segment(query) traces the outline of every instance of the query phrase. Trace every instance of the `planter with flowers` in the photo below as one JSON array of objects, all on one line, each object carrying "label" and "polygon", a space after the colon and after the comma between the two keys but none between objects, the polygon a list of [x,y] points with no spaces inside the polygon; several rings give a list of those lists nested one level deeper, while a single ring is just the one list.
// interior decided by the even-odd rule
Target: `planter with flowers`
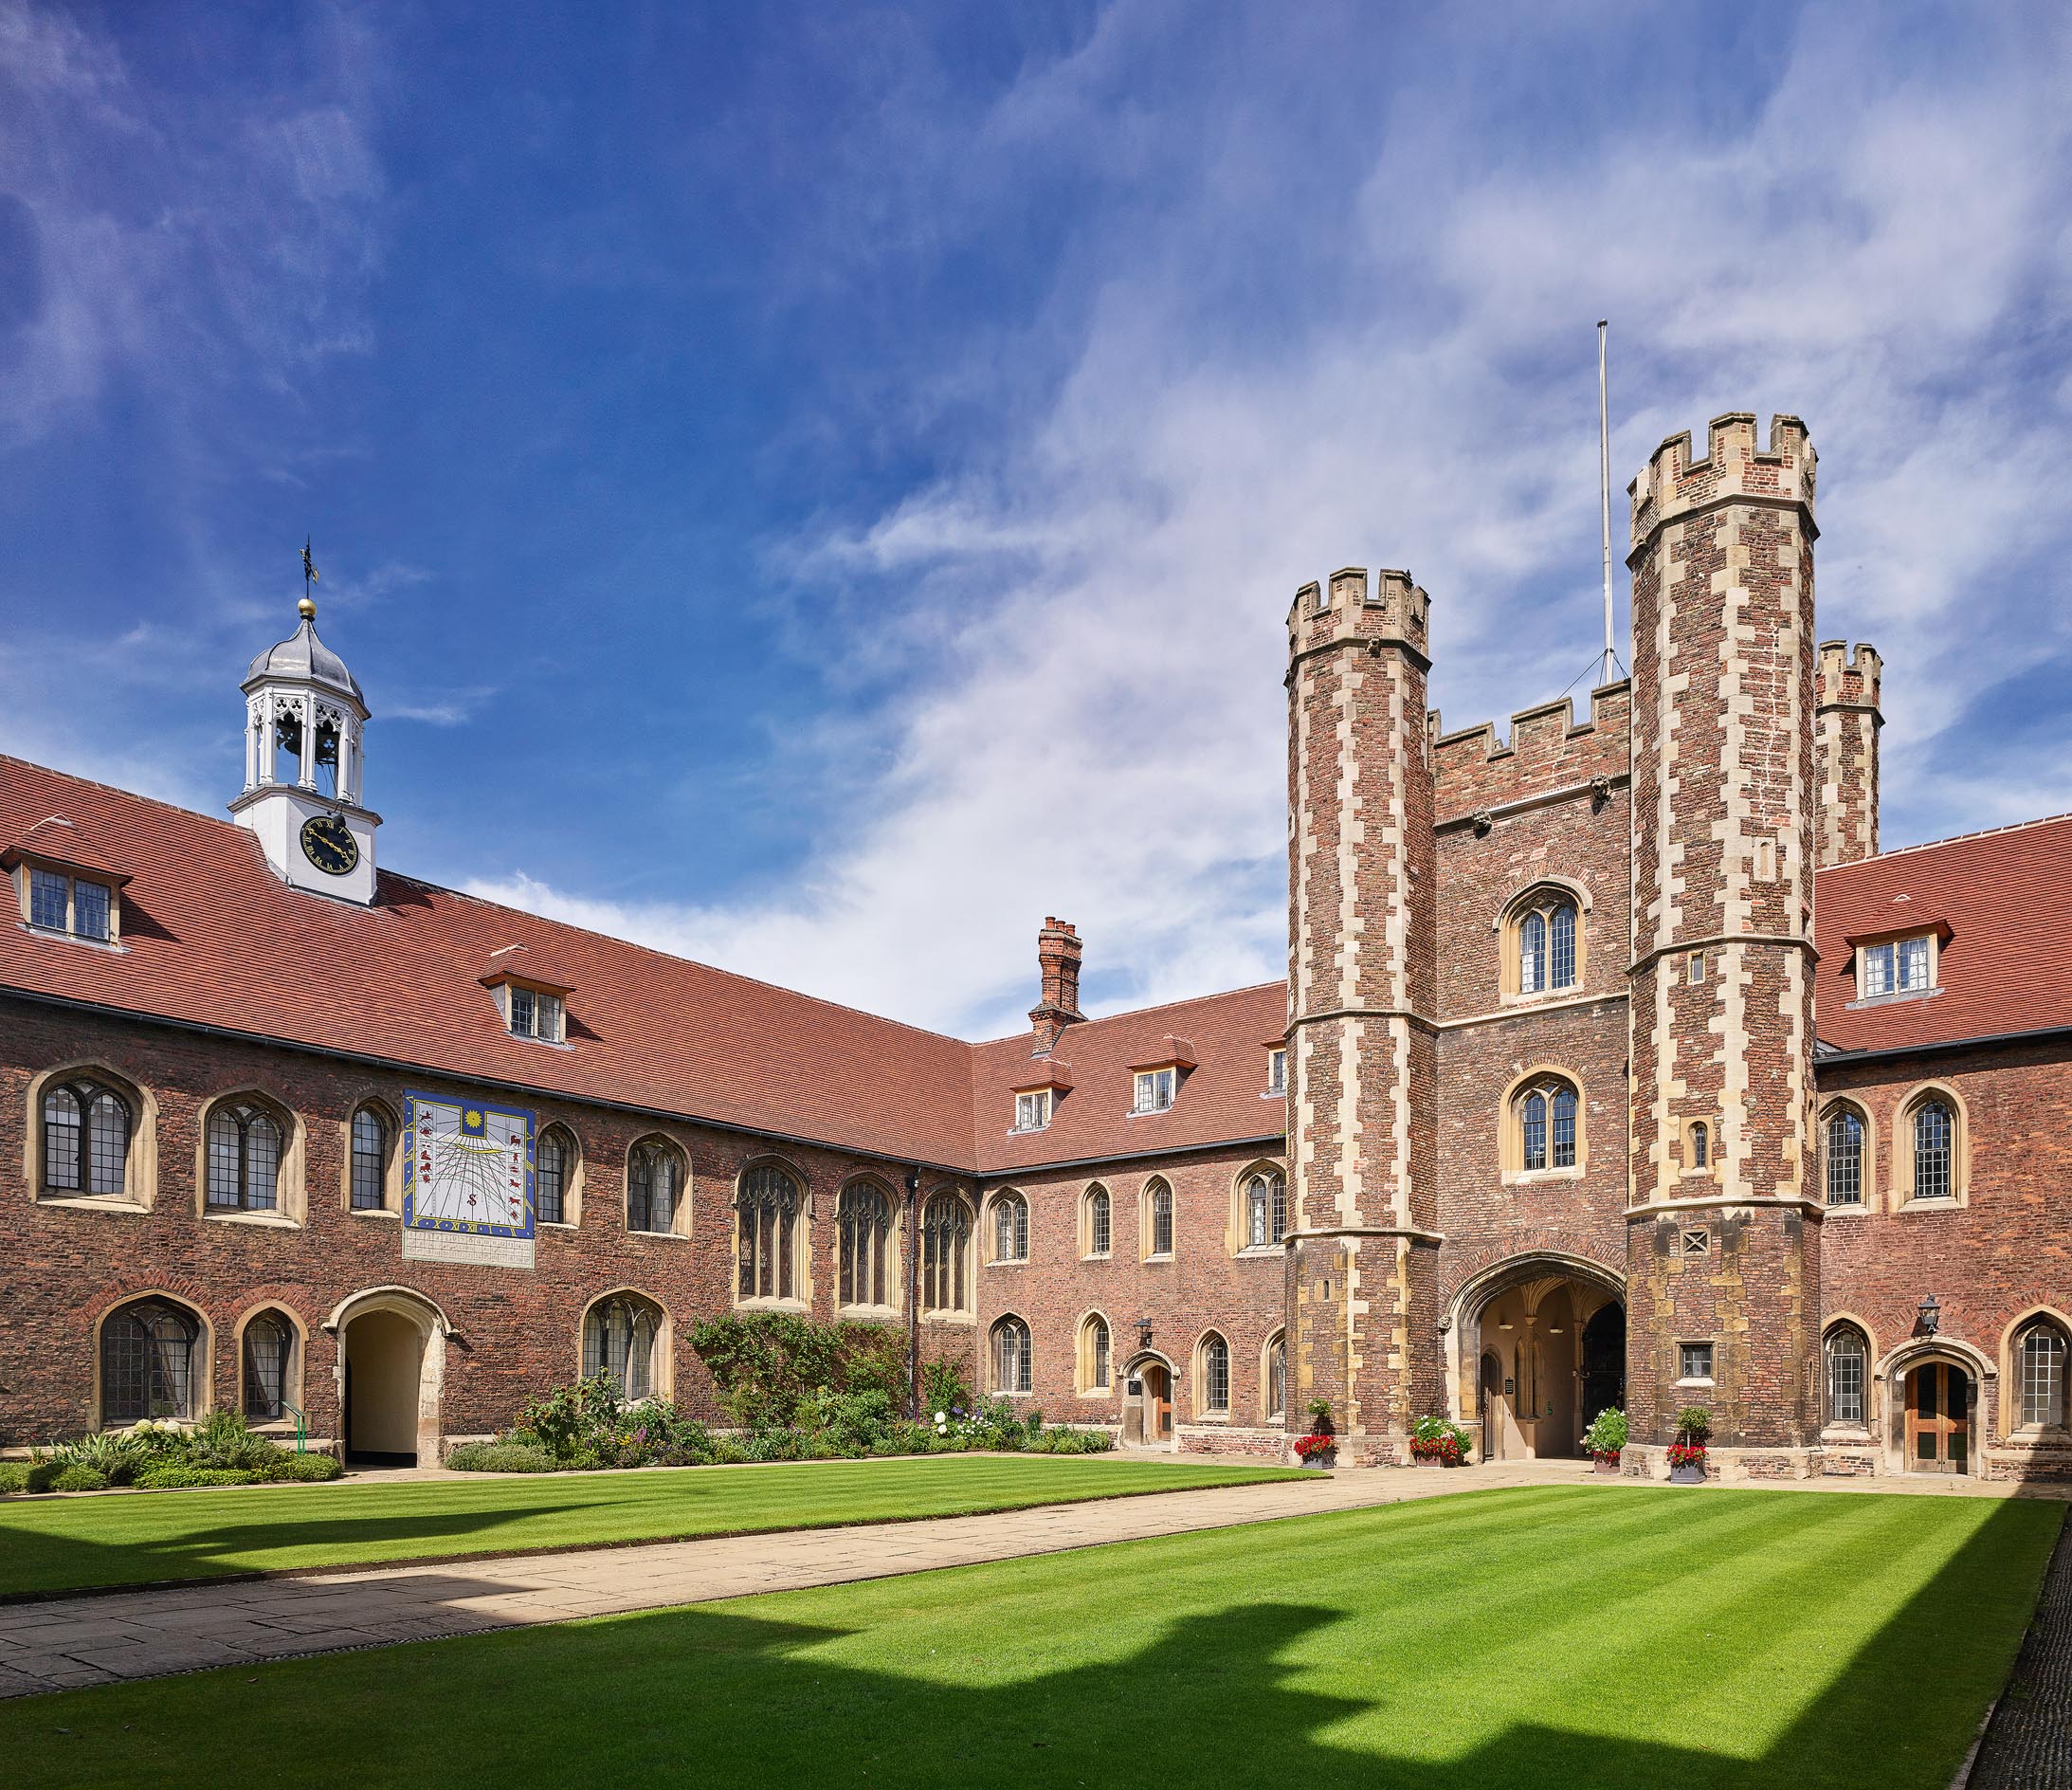
[{"label": "planter with flowers", "polygon": [[1460,1425],[1443,1417],[1426,1416],[1417,1419],[1413,1426],[1410,1447],[1413,1460],[1419,1466],[1440,1468],[1463,1466],[1467,1459],[1471,1439],[1467,1432]]},{"label": "planter with flowers", "polygon": [[1706,1460],[1710,1428],[1709,1411],[1699,1407],[1686,1407],[1678,1415],[1676,1438],[1667,1450],[1671,1483],[1688,1485],[1703,1484],[1706,1476]]},{"label": "planter with flowers", "polygon": [[1595,1415],[1582,1441],[1591,1456],[1596,1473],[1610,1476],[1617,1475],[1621,1470],[1621,1452],[1628,1437],[1628,1424],[1625,1413],[1614,1407],[1607,1407]]},{"label": "planter with flowers", "polygon": [[1333,1430],[1330,1402],[1320,1398],[1313,1401],[1308,1408],[1313,1423],[1312,1433],[1296,1437],[1292,1445],[1293,1452],[1303,1465],[1328,1470],[1336,1464],[1336,1437]]}]

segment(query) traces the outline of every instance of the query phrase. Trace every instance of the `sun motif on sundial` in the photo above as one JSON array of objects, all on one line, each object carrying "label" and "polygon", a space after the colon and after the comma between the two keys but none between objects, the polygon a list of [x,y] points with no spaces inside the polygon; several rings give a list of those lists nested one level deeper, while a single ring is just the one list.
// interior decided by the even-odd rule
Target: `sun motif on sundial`
[{"label": "sun motif on sundial", "polygon": [[420,1098],[413,1103],[410,1218],[413,1225],[523,1233],[528,1231],[528,1128],[524,1114]]}]

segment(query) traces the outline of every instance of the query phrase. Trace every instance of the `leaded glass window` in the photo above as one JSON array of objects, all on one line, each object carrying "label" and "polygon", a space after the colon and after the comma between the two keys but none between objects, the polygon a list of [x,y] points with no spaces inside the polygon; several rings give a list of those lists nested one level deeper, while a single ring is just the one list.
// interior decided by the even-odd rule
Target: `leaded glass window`
[{"label": "leaded glass window", "polygon": [[1917,1107],[1913,1116],[1914,1142],[1914,1198],[1950,1198],[1954,1192],[1953,1167],[1954,1126],[1951,1108],[1938,1100],[1928,1100]]},{"label": "leaded glass window", "polygon": [[629,1294],[614,1294],[592,1306],[585,1319],[583,1342],[585,1377],[604,1375],[614,1380],[627,1400],[645,1399],[656,1392],[656,1352],[661,1329],[659,1309],[647,1301]]},{"label": "leaded glass window", "polygon": [[791,1299],[796,1297],[796,1253],[797,1219],[803,1201],[801,1188],[788,1172],[767,1163],[744,1174],[737,1197],[737,1296],[742,1299]]},{"label": "leaded glass window", "polygon": [[29,871],[30,892],[30,923],[37,927],[62,931],[69,930],[69,879],[59,873],[33,868]]},{"label": "leaded glass window", "polygon": [[1230,1386],[1229,1353],[1227,1342],[1219,1335],[1212,1333],[1204,1341],[1202,1354],[1204,1412],[1221,1414],[1228,1411]]},{"label": "leaded glass window", "polygon": [[1548,986],[1552,991],[1573,987],[1576,977],[1576,911],[1572,905],[1561,904],[1553,909],[1550,923],[1550,948]]},{"label": "leaded glass window", "polygon": [[1845,1106],[1831,1113],[1826,1130],[1826,1170],[1827,1202],[1831,1206],[1858,1205],[1863,1201],[1863,1130],[1860,1116]]},{"label": "leaded glass window", "polygon": [[1286,1406],[1286,1343],[1284,1335],[1277,1335],[1269,1344],[1266,1357],[1265,1388],[1265,1415],[1268,1419],[1284,1417]]},{"label": "leaded glass window", "polygon": [[106,1319],[101,1330],[102,1426],[132,1423],[145,1419],[190,1418],[195,1415],[193,1398],[199,1323],[189,1311],[162,1301],[143,1300],[122,1308]]},{"label": "leaded glass window", "polygon": [[1708,1126],[1701,1122],[1690,1126],[1690,1167],[1695,1168],[1704,1168],[1709,1166],[1709,1155],[1710,1138]]},{"label": "leaded glass window", "polygon": [[1096,1256],[1106,1256],[1111,1252],[1112,1231],[1112,1200],[1107,1189],[1096,1186],[1087,1196],[1088,1254]]},{"label": "leaded glass window", "polygon": [[1830,1333],[1826,1345],[1828,1395],[1828,1420],[1838,1424],[1861,1425],[1865,1422],[1865,1396],[1867,1349],[1862,1334],[1845,1325]]},{"label": "leaded glass window", "polygon": [[72,929],[78,937],[105,941],[110,937],[110,890],[106,886],[77,880],[73,885],[73,909]]},{"label": "leaded glass window", "polygon": [[1110,1383],[1111,1362],[1111,1342],[1109,1329],[1103,1318],[1096,1316],[1088,1319],[1085,1327],[1086,1358],[1086,1390],[1106,1389]]},{"label": "leaded glass window", "polygon": [[993,1205],[994,1237],[993,1260],[1000,1262],[1016,1262],[1026,1260],[1028,1254],[1028,1208],[1026,1199],[1018,1194],[1007,1193],[998,1196]]},{"label": "leaded glass window", "polygon": [[536,1152],[536,1219],[542,1223],[558,1224],[566,1222],[568,1181],[573,1154],[573,1144],[559,1127],[550,1126],[539,1138]]},{"label": "leaded glass window", "polygon": [[1554,1090],[1551,1103],[1552,1122],[1552,1165],[1556,1168],[1574,1167],[1576,1160],[1576,1096],[1572,1089],[1563,1087]]},{"label": "leaded glass window", "polygon": [[1526,916],[1519,928],[1519,986],[1521,994],[1538,993],[1546,987],[1547,959],[1547,927],[1545,918],[1536,912]]},{"label": "leaded glass window", "polygon": [[2020,1354],[2021,1423],[2025,1426],[2063,1426],[2064,1422],[2064,1376],[2066,1346],[2063,1337],[2053,1327],[2039,1324],[2024,1335]]},{"label": "leaded glass window", "polygon": [[932,1196],[923,1211],[921,1276],[924,1309],[955,1313],[970,1310],[970,1208],[956,1196],[945,1193]]},{"label": "leaded glass window", "polygon": [[838,1208],[840,1301],[846,1306],[887,1306],[892,1215],[891,1204],[883,1191],[865,1183],[844,1190]]},{"label": "leaded glass window", "polygon": [[1547,1104],[1545,1095],[1537,1090],[1526,1095],[1521,1110],[1520,1124],[1522,1167],[1528,1171],[1543,1170],[1547,1164]]},{"label": "leaded glass window", "polygon": [[1008,1317],[999,1321],[993,1328],[995,1389],[1003,1393],[1029,1393],[1032,1389],[1032,1345],[1028,1326],[1017,1318]]},{"label": "leaded glass window", "polygon": [[672,1231],[679,1203],[682,1174],[682,1161],[672,1147],[659,1142],[646,1142],[634,1146],[629,1161],[627,1191],[627,1230],[663,1234]]},{"label": "leaded glass window", "polygon": [[354,1113],[352,1124],[351,1207],[354,1210],[377,1210],[384,1207],[389,1129],[383,1118],[372,1108],[362,1107]]},{"label": "leaded glass window", "polygon": [[212,1208],[271,1212],[278,1206],[278,1178],[282,1142],[282,1127],[268,1112],[251,1104],[227,1104],[214,1108],[207,1128],[208,1160],[207,1204]]},{"label": "leaded glass window", "polygon": [[1173,1250],[1174,1235],[1172,1193],[1169,1185],[1162,1180],[1153,1182],[1147,1197],[1150,1255],[1170,1255]]},{"label": "leaded glass window", "polygon": [[254,1317],[246,1325],[244,1338],[243,1385],[243,1409],[247,1419],[264,1422],[280,1420],[286,1413],[289,1375],[294,1332],[285,1318],[270,1311]]},{"label": "leaded glass window", "polygon": [[126,1101],[113,1091],[85,1080],[47,1089],[43,1102],[45,1190],[51,1193],[116,1196],[125,1192],[127,1158],[131,1140],[131,1112]]},{"label": "leaded glass window", "polygon": [[1286,1183],[1279,1175],[1262,1171],[1248,1178],[1245,1186],[1245,1248],[1261,1248],[1278,1245],[1285,1235],[1287,1216]]}]

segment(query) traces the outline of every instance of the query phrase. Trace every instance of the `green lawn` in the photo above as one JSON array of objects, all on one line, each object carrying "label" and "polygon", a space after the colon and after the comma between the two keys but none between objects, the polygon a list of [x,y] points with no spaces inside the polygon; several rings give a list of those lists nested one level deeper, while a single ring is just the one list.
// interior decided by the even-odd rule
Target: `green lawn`
[{"label": "green lawn", "polygon": [[468,1480],[196,1490],[71,1499],[0,1500],[0,1595],[434,1557],[445,1558],[962,1514],[1120,1495],[1227,1485],[1288,1476],[1281,1469],[1062,1456],[946,1455],[847,1462],[546,1476],[484,1475]]},{"label": "green lawn", "polygon": [[1818,1785],[1943,1790],[2010,1666],[2063,1511],[2059,1505],[1935,1498],[1577,1486],[1480,1493],[680,1610],[187,1676],[0,1704],[0,1752],[12,1785],[182,1786],[242,1781],[392,1786],[942,1784],[1391,1785],[1444,1790],[1549,1786]]}]

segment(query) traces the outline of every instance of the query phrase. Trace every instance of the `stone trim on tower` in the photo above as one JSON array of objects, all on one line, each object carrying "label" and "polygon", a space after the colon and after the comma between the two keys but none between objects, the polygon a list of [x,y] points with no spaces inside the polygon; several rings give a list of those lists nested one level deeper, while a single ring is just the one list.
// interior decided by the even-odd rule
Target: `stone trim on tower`
[{"label": "stone trim on tower", "polygon": [[1820,759],[1819,819],[1819,864],[1821,868],[1878,855],[1881,658],[1869,643],[1860,643],[1851,658],[1845,640],[1823,641],[1818,648],[1816,724]]}]

